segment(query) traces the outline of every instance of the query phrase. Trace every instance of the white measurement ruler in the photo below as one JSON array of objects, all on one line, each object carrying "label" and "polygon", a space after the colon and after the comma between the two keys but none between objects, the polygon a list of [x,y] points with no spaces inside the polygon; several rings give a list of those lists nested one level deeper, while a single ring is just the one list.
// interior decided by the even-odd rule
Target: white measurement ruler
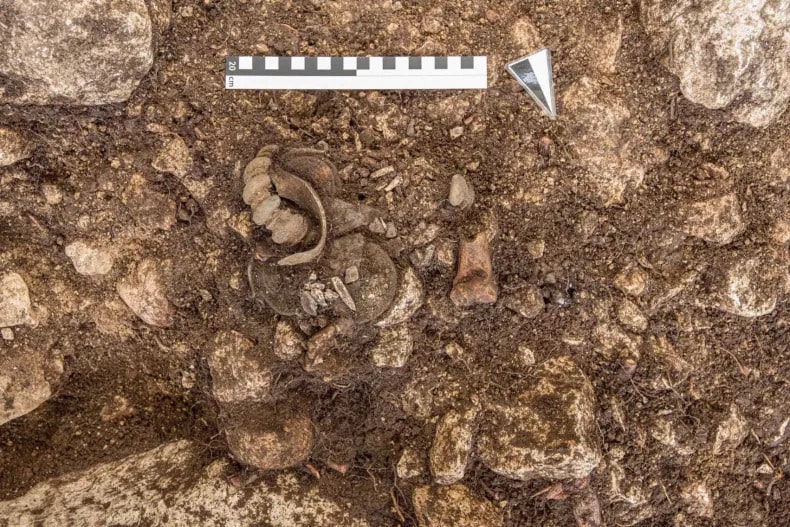
[{"label": "white measurement ruler", "polygon": [[487,89],[487,56],[391,57],[275,57],[231,56],[226,59],[226,80],[225,85],[227,89],[268,90],[432,90],[458,89]]}]

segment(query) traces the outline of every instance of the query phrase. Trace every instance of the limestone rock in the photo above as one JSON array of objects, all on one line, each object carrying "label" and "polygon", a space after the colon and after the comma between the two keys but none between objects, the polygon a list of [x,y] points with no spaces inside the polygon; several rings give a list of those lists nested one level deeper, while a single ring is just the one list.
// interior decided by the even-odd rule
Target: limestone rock
[{"label": "limestone rock", "polygon": [[403,325],[381,329],[377,342],[371,350],[371,354],[374,364],[379,367],[392,367],[399,368],[405,366],[408,359],[411,355],[413,348],[413,342],[411,334],[408,327]]},{"label": "limestone rock", "polygon": [[616,276],[614,281],[614,285],[625,294],[636,297],[640,296],[646,289],[649,278],[647,272],[637,265],[629,265],[619,272]]},{"label": "limestone rock", "polygon": [[273,375],[270,367],[254,349],[254,343],[239,332],[229,330],[217,332],[212,343],[212,348],[207,358],[212,380],[212,389],[215,399],[221,404],[241,402],[247,400],[263,400],[268,395]]},{"label": "limestone rock", "polygon": [[[24,139],[20,133],[12,129],[4,127],[0,127],[0,167],[9,166],[30,156],[31,150],[29,143]],[[0,84],[0,91],[2,89]]]},{"label": "limestone rock", "polygon": [[582,372],[568,356],[549,359],[533,371],[535,381],[522,388],[505,402],[491,404],[489,418],[482,422],[478,443],[479,456],[483,463],[495,472],[511,478],[523,480],[539,477],[551,479],[580,478],[587,476],[597,465],[601,457],[595,418],[595,399],[592,385]]},{"label": "limestone rock", "polygon": [[257,403],[236,405],[226,410],[226,422],[224,429],[230,451],[237,460],[245,464],[264,470],[284,469],[302,463],[310,454],[313,442],[313,426],[303,409],[297,408],[295,404],[284,404],[272,405]]},{"label": "limestone rock", "polygon": [[629,329],[636,332],[642,332],[647,329],[648,321],[647,319],[638,306],[628,299],[624,299],[618,307],[617,311],[617,315],[619,322]]},{"label": "limestone rock", "polygon": [[27,285],[21,276],[14,272],[8,272],[0,276],[0,327],[9,327],[23,325],[35,325],[36,321],[33,315],[29,295],[29,291]]},{"label": "limestone rock", "polygon": [[274,353],[276,357],[282,360],[289,361],[298,359],[302,354],[305,348],[304,340],[290,322],[283,320],[279,320],[275,328],[274,345]]},{"label": "limestone rock", "polygon": [[718,245],[728,244],[744,230],[745,226],[741,216],[739,201],[734,193],[729,194],[693,203],[681,209],[681,215],[683,219],[682,229],[684,233]]},{"label": "limestone rock", "polygon": [[410,479],[418,477],[424,473],[424,462],[421,451],[418,450],[412,447],[407,447],[402,453],[396,467],[396,472],[399,478],[404,479]]},{"label": "limestone rock", "polygon": [[452,206],[462,208],[467,208],[473,204],[475,195],[474,191],[465,178],[461,175],[456,174],[452,177],[449,195],[449,201]]},{"label": "limestone rock", "polygon": [[744,440],[747,436],[749,430],[747,421],[741,414],[737,406],[733,404],[730,407],[728,416],[723,420],[719,424],[716,431],[713,447],[714,454],[719,454],[725,451],[732,450],[738,447]]},{"label": "limestone rock", "polygon": [[504,301],[504,306],[525,318],[533,318],[539,315],[543,311],[545,304],[542,293],[539,287],[533,285],[521,289],[508,296]]},{"label": "limestone rock", "polygon": [[65,248],[65,254],[72,262],[76,271],[81,275],[90,276],[100,276],[109,273],[113,264],[113,257],[108,252],[90,245],[80,240],[70,243]]},{"label": "limestone rock", "polygon": [[177,208],[175,202],[164,194],[159,192],[141,174],[135,174],[130,178],[128,186],[124,190],[122,194],[123,203],[127,206],[134,219],[135,225],[145,233],[151,233],[159,230],[167,231],[175,224]]},{"label": "limestone rock", "polygon": [[584,176],[584,183],[592,195],[605,206],[613,205],[624,202],[628,192],[637,188],[643,183],[645,169],[635,161],[632,151],[633,147],[626,136],[625,126],[631,118],[631,114],[624,101],[614,95],[598,82],[590,78],[583,77],[568,88],[563,97],[564,112],[567,114],[574,139],[572,143],[578,162],[588,172]]},{"label": "limestone rock", "polygon": [[285,473],[270,481],[239,488],[232,485],[225,476],[231,468],[227,461],[218,460],[202,468],[202,446],[186,441],[176,441],[121,460],[102,464],[40,483],[19,498],[0,502],[0,515],[4,527],[23,527],[34,525],[45,527],[76,527],[88,525],[111,525],[119,527],[154,525],[165,527],[179,527],[195,525],[265,525],[271,527],[291,527],[299,525],[341,525],[349,527],[368,527],[360,512],[350,510],[326,497],[318,486],[301,483],[295,474]]},{"label": "limestone rock", "polygon": [[457,482],[463,478],[473,445],[473,434],[475,430],[476,419],[479,409],[474,405],[465,410],[452,410],[446,413],[440,420],[437,426],[433,444],[430,451],[430,469],[436,483],[443,485],[449,485]]},{"label": "limestone rock", "polygon": [[154,55],[152,24],[146,4],[143,0],[43,0],[32,2],[25,0],[5,0],[3,8],[6,15],[0,27],[0,94],[0,104],[44,104],[95,105],[117,103],[127,100],[133,91],[152,66]]},{"label": "limestone rock", "polygon": [[772,179],[778,182],[785,183],[790,179],[790,137],[780,143],[771,155],[770,160],[770,174]]},{"label": "limestone rock", "polygon": [[685,503],[690,513],[705,518],[712,518],[714,514],[714,502],[707,485],[701,481],[688,483],[681,491],[681,497]]},{"label": "limestone rock", "polygon": [[0,355],[0,425],[8,421],[29,413],[50,398],[52,394],[52,385],[50,381],[57,378],[63,371],[63,364],[59,359],[51,358],[46,352],[26,347],[17,340],[12,343],[7,343]]},{"label": "limestone rock", "polygon": [[174,324],[175,309],[168,300],[161,282],[162,280],[156,263],[149,258],[141,262],[123,279],[118,283],[116,288],[119,295],[126,305],[144,322],[153,326],[164,327],[170,327]]},{"label": "limestone rock", "polygon": [[461,484],[439,487],[429,487],[425,486],[415,488],[412,497],[419,527],[502,527],[504,523],[503,513],[491,503],[485,499],[472,493],[469,488]]},{"label": "limestone rock", "polygon": [[184,140],[180,136],[174,135],[159,152],[152,164],[153,168],[161,172],[173,174],[179,178],[183,178],[188,175],[193,163],[190,151]]},{"label": "limestone rock", "polygon": [[403,323],[409,319],[422,305],[424,300],[424,292],[422,283],[419,277],[412,267],[407,267],[403,273],[395,299],[392,305],[382,319],[376,323],[376,326],[384,328]]},{"label": "limestone rock", "polygon": [[729,255],[722,258],[719,265],[711,277],[711,290],[707,304],[720,310],[743,317],[752,318],[768,315],[774,311],[779,294],[786,279],[784,259],[777,254]]},{"label": "limestone rock", "polygon": [[510,28],[510,35],[520,51],[520,54],[525,55],[533,52],[540,47],[541,41],[539,30],[528,17],[523,17],[516,20]]},{"label": "limestone rock", "polygon": [[688,100],[711,109],[731,108],[736,121],[758,127],[765,127],[775,121],[785,110],[790,100],[790,64],[786,58],[790,53],[790,20],[786,15],[790,10],[790,0],[754,0],[747,2],[734,2],[727,0],[642,0],[643,21],[648,32],[653,34],[659,47],[669,46],[669,70],[679,77],[681,91]]}]

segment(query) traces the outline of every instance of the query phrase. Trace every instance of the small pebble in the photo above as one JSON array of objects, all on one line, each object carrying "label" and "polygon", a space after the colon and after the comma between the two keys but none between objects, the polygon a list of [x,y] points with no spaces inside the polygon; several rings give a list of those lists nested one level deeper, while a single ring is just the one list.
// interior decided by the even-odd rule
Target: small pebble
[{"label": "small pebble", "polygon": [[370,179],[378,179],[389,175],[395,173],[395,169],[391,166],[388,166],[377,170],[370,174]]},{"label": "small pebble", "polygon": [[359,271],[357,266],[351,266],[346,269],[344,278],[344,282],[347,284],[353,283],[359,280]]},{"label": "small pebble", "polygon": [[1,334],[3,340],[10,341],[14,340],[14,333],[11,327],[5,327],[1,329],[0,330],[0,336]]},{"label": "small pebble", "polygon": [[526,244],[528,252],[533,259],[537,259],[541,258],[544,254],[545,250],[545,241],[543,239],[531,241]]},{"label": "small pebble", "polygon": [[310,293],[304,291],[300,293],[300,302],[301,306],[305,313],[311,316],[315,316],[317,313],[317,304],[314,298]]},{"label": "small pebble", "polygon": [[474,201],[474,191],[462,175],[455,175],[452,177],[449,195],[449,201],[452,206],[462,208],[466,208],[472,205]]},{"label": "small pebble", "polygon": [[533,366],[536,362],[533,350],[524,344],[519,344],[518,349],[522,364],[525,366]]},{"label": "small pebble", "polygon": [[445,345],[443,349],[444,353],[454,361],[462,361],[465,351],[463,347],[459,344],[454,341]]},{"label": "small pebble", "polygon": [[397,230],[394,224],[390,223],[387,228],[385,235],[386,238],[391,239],[396,237],[397,235]]},{"label": "small pebble", "polygon": [[63,194],[61,190],[55,185],[51,184],[43,184],[42,187],[42,191],[45,201],[50,205],[56,205],[61,203],[63,199]]},{"label": "small pebble", "polygon": [[319,289],[315,288],[311,288],[310,293],[313,298],[318,306],[323,307],[327,307],[327,303],[324,292]]},{"label": "small pebble", "polygon": [[21,134],[10,128],[0,127],[0,167],[9,166],[30,156],[32,150],[28,142],[23,138]]},{"label": "small pebble", "polygon": [[377,218],[371,222],[368,226],[368,228],[372,233],[377,234],[384,234],[387,229],[387,225],[381,218]]},{"label": "small pebble", "polygon": [[449,134],[451,138],[452,139],[456,139],[460,137],[464,134],[464,127],[462,126],[456,126],[450,130]]},{"label": "small pebble", "polygon": [[326,303],[330,304],[336,301],[340,298],[338,294],[332,290],[328,290],[324,292],[323,293]]},{"label": "small pebble", "polygon": [[353,299],[349,293],[342,280],[338,277],[332,277],[331,281],[334,288],[341,300],[345,303],[347,307],[353,311],[356,311],[356,307],[355,303]]}]

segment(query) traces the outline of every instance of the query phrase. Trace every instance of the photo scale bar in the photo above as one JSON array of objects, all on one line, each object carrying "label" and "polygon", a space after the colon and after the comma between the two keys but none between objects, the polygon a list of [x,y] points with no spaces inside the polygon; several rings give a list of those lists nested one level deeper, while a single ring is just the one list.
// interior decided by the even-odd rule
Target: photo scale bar
[{"label": "photo scale bar", "polygon": [[413,89],[417,90],[446,89],[487,89],[487,56],[415,57],[402,56],[396,57],[240,57],[236,56],[226,59],[226,89],[282,90],[286,89],[307,90],[362,90]]}]

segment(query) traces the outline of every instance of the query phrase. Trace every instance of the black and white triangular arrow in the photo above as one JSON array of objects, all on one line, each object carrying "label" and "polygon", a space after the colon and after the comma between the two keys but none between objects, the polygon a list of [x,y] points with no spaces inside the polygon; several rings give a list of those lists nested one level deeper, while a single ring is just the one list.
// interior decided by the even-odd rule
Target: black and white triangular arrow
[{"label": "black and white triangular arrow", "polygon": [[553,74],[550,49],[544,48],[530,55],[512,61],[505,66],[512,76],[521,84],[552,121],[557,118],[553,79]]}]

